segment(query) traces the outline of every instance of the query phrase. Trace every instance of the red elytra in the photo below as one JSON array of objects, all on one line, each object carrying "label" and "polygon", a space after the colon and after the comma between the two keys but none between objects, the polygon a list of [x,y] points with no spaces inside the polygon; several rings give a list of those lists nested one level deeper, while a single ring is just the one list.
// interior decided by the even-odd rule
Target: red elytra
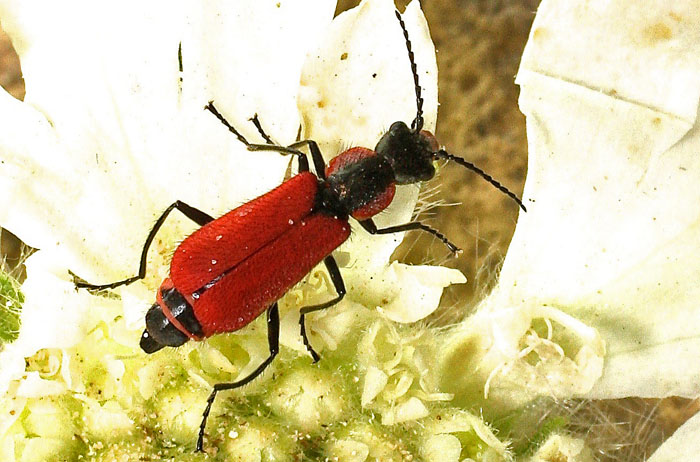
[{"label": "red elytra", "polygon": [[288,230],[293,224],[309,214],[312,209],[318,187],[316,176],[308,172],[302,172],[269,192],[236,208],[217,219],[206,224],[182,241],[173,254],[169,272],[176,286],[182,293],[192,294],[216,278],[237,265]]},{"label": "red elytra", "polygon": [[[171,278],[175,286],[191,305],[195,316],[201,325],[204,338],[219,333],[235,331],[248,324],[268,308],[350,236],[350,226],[346,220],[313,212],[314,198],[318,189],[318,178],[310,172],[302,172],[271,191],[207,224],[186,238],[176,250],[171,263]],[[166,306],[162,306],[164,312],[170,309]]]}]

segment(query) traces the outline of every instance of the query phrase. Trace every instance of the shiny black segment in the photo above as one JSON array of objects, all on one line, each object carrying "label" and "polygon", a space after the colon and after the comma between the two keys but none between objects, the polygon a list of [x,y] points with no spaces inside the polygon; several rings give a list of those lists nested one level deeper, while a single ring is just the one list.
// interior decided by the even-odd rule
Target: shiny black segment
[{"label": "shiny black segment", "polygon": [[186,330],[195,336],[200,337],[203,335],[202,327],[195,316],[191,306],[177,289],[173,288],[161,292],[163,301],[170,310],[173,317],[179,321]]},{"label": "shiny black segment", "polygon": [[[176,347],[185,343],[190,338],[187,334],[181,331],[171,323],[167,316],[163,312],[162,307],[156,303],[149,310],[146,315],[146,328],[143,333],[140,343],[142,350],[149,354],[159,350],[165,346]],[[161,291],[162,301],[168,308],[175,319],[191,334],[201,337],[203,333],[201,326],[195,317],[191,306],[176,288]]]},{"label": "shiny black segment", "polygon": [[[177,329],[164,314],[160,305],[154,304],[149,310],[146,315],[146,329],[141,340],[141,347],[147,353],[154,351],[154,343],[162,347],[165,346],[177,347],[185,343],[189,338],[188,336]],[[148,348],[153,351],[148,351],[144,346]]]}]

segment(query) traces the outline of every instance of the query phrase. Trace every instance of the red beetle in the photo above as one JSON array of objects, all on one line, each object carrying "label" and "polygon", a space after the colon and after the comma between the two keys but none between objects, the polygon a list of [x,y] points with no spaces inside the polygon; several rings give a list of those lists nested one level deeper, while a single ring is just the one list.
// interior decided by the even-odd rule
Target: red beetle
[{"label": "red beetle", "polygon": [[[146,313],[146,326],[139,345],[147,353],[153,353],[166,346],[177,347],[189,340],[201,340],[215,334],[236,331],[267,311],[268,337],[270,356],[246,377],[236,382],[216,384],[207,401],[195,449],[202,451],[204,428],[217,392],[242,386],[259,376],[279,352],[279,318],[277,301],[323,260],[338,296],[321,304],[300,309],[301,336],[315,363],[320,358],[308,341],[304,321],[305,314],[333,306],[347,293],[332,252],[350,236],[349,216],[353,218],[370,234],[385,234],[420,229],[435,235],[453,252],[460,250],[440,233],[419,221],[378,229],[371,218],[391,204],[397,184],[409,184],[431,179],[435,175],[434,160],[442,159],[453,160],[477,173],[525,208],[516,196],[477,167],[440,149],[434,136],[423,129],[422,106],[423,102],[410,41],[403,20],[397,10],[396,15],[404,33],[415,84],[417,114],[410,127],[400,121],[394,123],[378,142],[374,150],[358,147],[346,150],[326,165],[315,141],[304,140],[286,147],[275,145],[265,133],[256,117],[252,120],[268,144],[251,144],[222,116],[211,101],[205,108],[212,113],[251,150],[270,150],[298,156],[299,173],[269,192],[215,219],[205,213],[178,200],[169,206],[155,223],[143,247],[138,275],[118,282],[97,286],[78,279],[75,286],[92,290],[107,290],[145,278],[148,249],[171,210],[176,209],[201,226],[178,246],[171,261],[170,276],[163,281],[156,295],[156,302]],[[310,173],[307,155],[297,148],[307,145],[317,174]],[[282,260],[285,264],[269,264]]]}]

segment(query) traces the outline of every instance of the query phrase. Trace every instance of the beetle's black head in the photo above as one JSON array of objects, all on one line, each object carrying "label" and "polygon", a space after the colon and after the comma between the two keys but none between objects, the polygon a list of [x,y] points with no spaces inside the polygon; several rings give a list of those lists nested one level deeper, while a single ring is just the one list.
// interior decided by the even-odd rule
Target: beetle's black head
[{"label": "beetle's black head", "polygon": [[378,155],[386,159],[392,165],[397,184],[409,184],[428,180],[434,177],[435,171],[433,161],[437,147],[437,142],[432,134],[426,131],[412,131],[403,121],[396,121],[381,138],[374,149]]}]

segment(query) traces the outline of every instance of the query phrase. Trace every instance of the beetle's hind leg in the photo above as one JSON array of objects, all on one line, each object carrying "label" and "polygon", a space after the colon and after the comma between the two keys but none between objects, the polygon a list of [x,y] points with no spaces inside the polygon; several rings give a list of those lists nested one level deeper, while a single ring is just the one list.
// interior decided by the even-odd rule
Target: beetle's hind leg
[{"label": "beetle's hind leg", "polygon": [[270,364],[279,352],[279,336],[280,324],[277,301],[267,311],[268,340],[270,356],[251,373],[244,378],[236,382],[215,384],[213,389],[207,400],[207,405],[203,413],[203,417],[200,426],[196,448],[196,452],[203,452],[203,443],[205,426],[213,403],[218,392],[238,388],[247,384],[260,375]]}]

